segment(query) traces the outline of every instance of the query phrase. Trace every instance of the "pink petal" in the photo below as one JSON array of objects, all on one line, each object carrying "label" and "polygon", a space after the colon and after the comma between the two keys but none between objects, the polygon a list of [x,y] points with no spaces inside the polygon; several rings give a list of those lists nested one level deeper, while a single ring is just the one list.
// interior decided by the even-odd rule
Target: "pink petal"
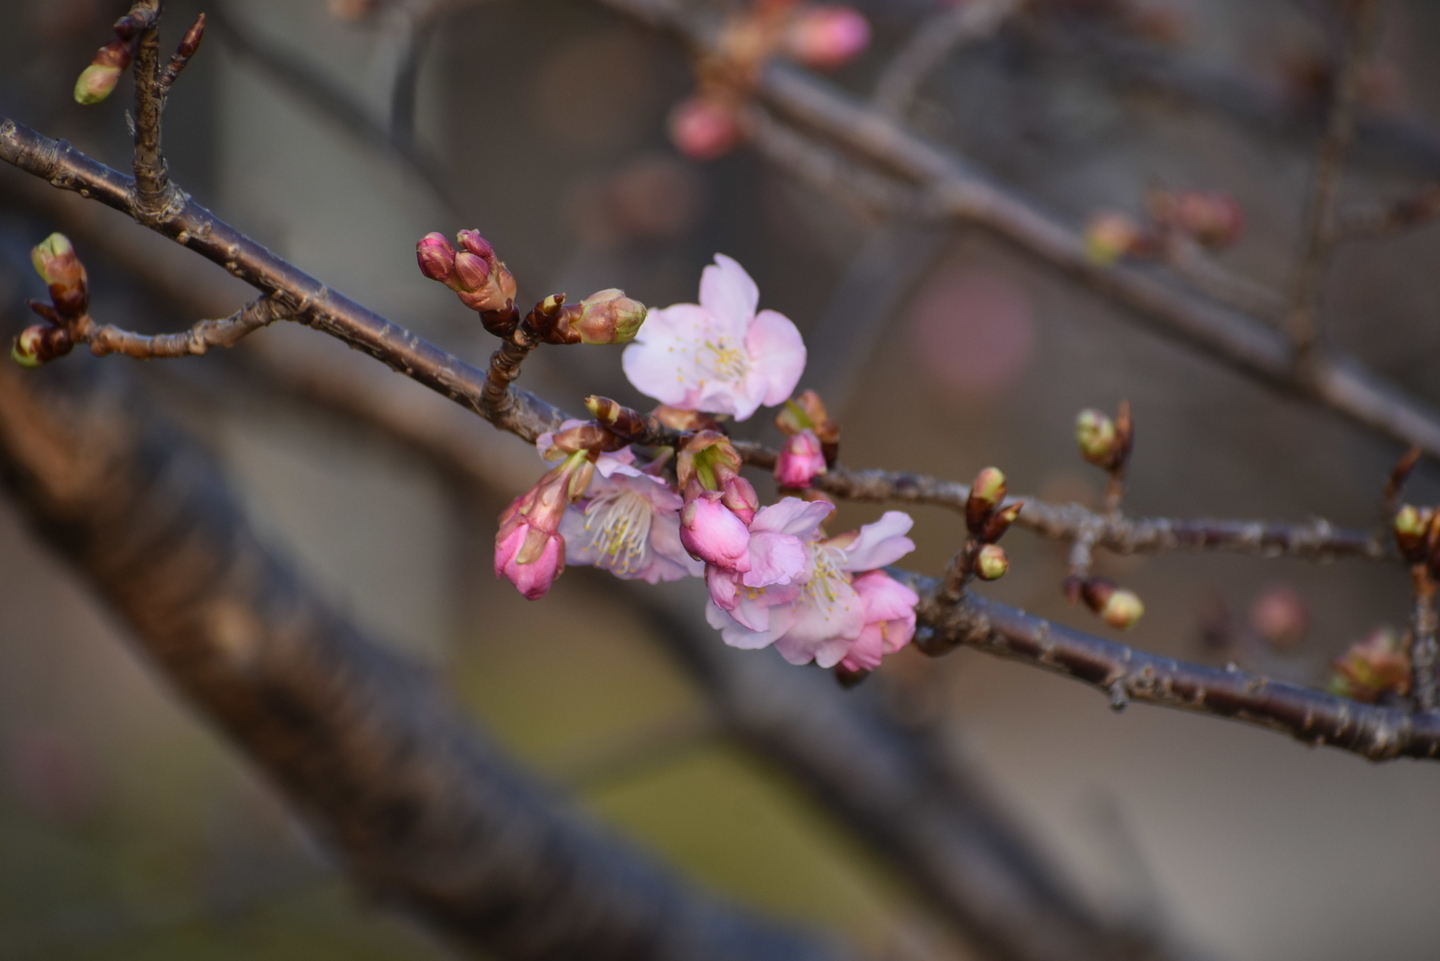
[{"label": "pink petal", "polygon": [[721,631],[722,638],[728,646],[750,650],[761,649],[770,645],[774,639],[769,631],[753,631],[749,630],[724,611],[719,608],[711,601],[706,608],[706,620],[714,628]]},{"label": "pink petal", "polygon": [[758,511],[751,523],[751,531],[759,533],[789,534],[807,540],[814,539],[820,526],[834,509],[833,505],[822,501],[806,501],[793,497],[786,497]]},{"label": "pink petal", "polygon": [[696,305],[679,304],[668,308],[651,311],[634,342],[626,347],[622,356],[622,366],[627,377],[637,390],[665,404],[682,405],[688,393],[697,388],[704,376],[696,361],[696,348],[704,342],[710,319],[704,310]]},{"label": "pink petal", "polygon": [[762,401],[767,406],[775,406],[790,398],[802,375],[806,364],[807,352],[799,331],[786,316],[771,310],[764,310],[755,317],[745,338],[745,345],[753,364],[751,375],[763,378],[764,390]]},{"label": "pink petal", "polygon": [[718,492],[706,492],[707,496],[699,497],[686,505],[681,515],[680,540],[689,552],[709,564],[729,570],[742,571],[749,569],[748,549],[750,534],[745,524],[732,512],[718,501]]},{"label": "pink petal", "polygon": [[871,571],[854,579],[852,586],[863,601],[865,608],[866,622],[878,622],[912,617],[920,598],[911,588],[897,581],[882,571]]},{"label": "pink petal", "polygon": [[908,514],[898,511],[889,511],[884,514],[880,520],[862,527],[854,541],[846,548],[847,558],[842,569],[849,571],[860,571],[871,570],[891,564],[916,548],[912,540],[904,536],[913,526],[913,520]]},{"label": "pink petal", "polygon": [[879,667],[885,652],[879,624],[867,624],[859,636],[850,647],[842,661],[850,671],[872,671]]},{"label": "pink petal", "polygon": [[806,571],[808,564],[808,549],[796,536],[757,531],[752,528],[750,539],[750,570],[743,575],[743,585],[756,588],[790,583]]},{"label": "pink petal", "polygon": [[728,334],[738,340],[744,336],[758,307],[759,294],[757,285],[744,269],[733,258],[716,253],[714,265],[703,269],[700,287],[700,304],[723,324]]}]

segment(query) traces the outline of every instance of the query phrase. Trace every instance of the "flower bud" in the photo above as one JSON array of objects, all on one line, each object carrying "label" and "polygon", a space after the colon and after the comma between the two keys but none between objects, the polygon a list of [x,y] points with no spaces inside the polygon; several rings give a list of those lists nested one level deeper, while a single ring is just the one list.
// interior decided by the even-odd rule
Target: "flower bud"
[{"label": "flower bud", "polygon": [[775,462],[774,475],[778,484],[784,488],[805,488],[811,486],[815,477],[826,472],[827,468],[820,441],[812,430],[806,429],[788,438]]},{"label": "flower bud", "polygon": [[664,426],[675,430],[696,432],[707,431],[724,434],[724,429],[720,420],[710,414],[667,405],[660,405],[653,412],[655,419]]},{"label": "flower bud", "polygon": [[1076,437],[1081,453],[1087,461],[1107,469],[1112,465],[1120,447],[1120,439],[1114,421],[1103,412],[1093,409],[1081,410],[1076,422]]},{"label": "flower bud", "polygon": [[452,275],[455,265],[456,254],[454,249],[445,237],[437,232],[431,232],[421,239],[416,246],[417,261],[421,271],[428,279],[447,284],[453,282]]},{"label": "flower bud", "polygon": [[786,51],[799,62],[814,69],[823,70],[836,69],[850,62],[868,46],[871,35],[870,25],[866,18],[854,9],[842,6],[819,5],[802,9],[792,21],[785,35],[784,44]]},{"label": "flower bud", "polygon": [[1021,501],[1008,505],[993,513],[976,536],[983,542],[992,543],[999,540],[1009,529],[1022,511],[1025,502]]},{"label": "flower bud", "polygon": [[1393,529],[1396,542],[1401,554],[1408,562],[1417,563],[1425,559],[1427,535],[1432,521],[1433,511],[1429,509],[1419,509],[1411,505],[1404,505],[1396,514],[1393,524]]},{"label": "flower bud", "polygon": [[1294,651],[1299,647],[1307,632],[1309,623],[1309,615],[1303,598],[1291,587],[1280,585],[1266,590],[1257,598],[1252,606],[1250,615],[1251,627],[1260,638],[1272,646],[1283,651]]},{"label": "flower bud", "polygon": [[453,270],[453,279],[458,289],[457,292],[474,293],[485,288],[490,278],[491,270],[486,260],[468,251],[460,251],[454,255],[452,262]]},{"label": "flower bud", "polygon": [[1133,627],[1144,614],[1144,605],[1138,595],[1128,590],[1121,589],[1113,592],[1098,613],[1105,622],[1113,628],[1124,630]]},{"label": "flower bud", "polygon": [[693,96],[681,102],[671,111],[668,123],[671,140],[682,154],[694,160],[704,161],[716,159],[730,152],[741,140],[741,131],[735,111],[730,105],[709,97]]},{"label": "flower bud", "polygon": [[680,514],[680,537],[682,544],[691,555],[717,568],[742,573],[750,569],[749,550],[750,535],[747,525],[731,510],[721,502],[722,495],[717,491],[710,490],[701,492],[686,503]]},{"label": "flower bud", "polygon": [[478,230],[466,229],[457,232],[457,241],[463,249],[487,261],[496,259],[496,254],[492,244],[485,240]]},{"label": "flower bud", "polygon": [[585,398],[585,406],[596,419],[611,431],[624,438],[633,438],[643,435],[648,430],[649,425],[644,415],[609,398],[592,395]]},{"label": "flower bud", "polygon": [[571,328],[578,333],[581,343],[595,345],[625,344],[633,340],[647,316],[647,308],[642,304],[624,296],[623,291],[612,288],[593,294],[580,303],[579,317],[570,321]]},{"label": "flower bud", "polygon": [[1145,246],[1146,239],[1142,230],[1131,218],[1116,212],[1103,212],[1092,219],[1086,229],[1084,239],[1086,255],[1094,263],[1104,266],[1112,264],[1122,257],[1142,252]]},{"label": "flower bud", "polygon": [[1243,234],[1245,226],[1244,210],[1233,197],[1222,192],[1184,190],[1178,191],[1156,190],[1150,194],[1150,207],[1152,216],[1156,222],[1187,234],[1203,246],[1214,249],[1230,246],[1237,242]]},{"label": "flower bud", "polygon": [[722,503],[728,508],[748,527],[759,507],[758,495],[751,483],[737,474],[732,474],[725,477],[722,483]]},{"label": "flower bud", "polygon": [[998,468],[986,467],[976,476],[965,506],[967,525],[972,533],[978,533],[990,516],[1002,503],[1007,491],[1005,475]]},{"label": "flower bud", "polygon": [[129,65],[133,57],[133,41],[118,37],[99,49],[92,62],[78,77],[74,90],[74,98],[79,104],[90,105],[102,102],[113,92],[121,74]]},{"label": "flower bud", "polygon": [[976,576],[985,581],[993,581],[1002,577],[1007,573],[1009,565],[1008,557],[1004,549],[997,544],[987,544],[976,554],[975,569]]},{"label": "flower bud", "polygon": [[1381,627],[1372,632],[1363,640],[1354,644],[1339,658],[1332,663],[1332,675],[1327,686],[1331,693],[1365,702],[1375,702],[1387,694],[1403,696],[1409,693],[1411,682],[1410,662],[1404,644],[1391,628]]},{"label": "flower bud", "polygon": [[568,456],[581,452],[613,452],[627,446],[624,440],[602,425],[591,420],[551,433],[549,447],[542,454],[546,460],[556,460],[561,455]]},{"label": "flower bud", "polygon": [[688,488],[692,479],[697,480],[703,489],[719,491],[726,477],[738,474],[742,460],[727,436],[711,431],[701,431],[688,439],[678,453],[676,465],[678,483],[682,489]]},{"label": "flower bud", "polygon": [[1089,578],[1081,586],[1081,596],[1087,606],[1112,627],[1123,630],[1134,626],[1144,613],[1144,606],[1138,595],[1131,591],[1117,588],[1112,582],[1101,578]]},{"label": "flower bud", "polygon": [[33,369],[58,357],[68,354],[74,347],[71,335],[66,328],[50,324],[41,324],[28,327],[15,337],[12,343],[11,358],[20,366]]},{"label": "flower bud", "polygon": [[32,250],[32,263],[38,275],[50,286],[74,287],[86,280],[85,270],[76,255],[73,246],[66,236],[57,232],[50,235]]}]

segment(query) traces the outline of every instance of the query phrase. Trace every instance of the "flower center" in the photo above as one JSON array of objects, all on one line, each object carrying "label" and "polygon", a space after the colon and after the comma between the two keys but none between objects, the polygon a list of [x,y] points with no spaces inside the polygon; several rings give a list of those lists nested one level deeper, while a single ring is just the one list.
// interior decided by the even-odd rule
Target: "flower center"
[{"label": "flower center", "polygon": [[850,584],[850,575],[840,569],[841,553],[834,548],[816,545],[812,549],[813,560],[809,579],[803,587],[810,604],[828,612],[839,600],[838,584]]},{"label": "flower center", "polygon": [[697,363],[721,380],[734,382],[742,380],[749,371],[749,358],[744,350],[736,347],[729,346],[729,339],[721,337],[716,341],[706,341],[697,353]]},{"label": "flower center", "polygon": [[599,527],[591,546],[602,555],[601,564],[619,575],[636,573],[644,569],[648,562],[649,545],[648,541],[652,520],[651,503],[639,494],[627,488],[596,497],[586,508],[585,529],[592,532]]}]

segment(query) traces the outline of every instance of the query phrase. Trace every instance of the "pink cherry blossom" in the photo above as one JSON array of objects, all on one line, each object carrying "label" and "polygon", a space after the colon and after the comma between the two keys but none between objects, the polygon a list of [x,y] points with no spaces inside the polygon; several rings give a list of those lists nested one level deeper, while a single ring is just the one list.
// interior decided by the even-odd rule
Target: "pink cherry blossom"
[{"label": "pink cherry blossom", "polygon": [[[893,511],[855,532],[821,541],[817,525],[807,532],[805,570],[788,585],[756,591],[717,592],[716,578],[706,571],[712,599],[706,614],[710,624],[720,630],[727,645],[756,649],[772,644],[793,665],[814,662],[829,669],[842,661],[870,624],[904,622],[904,614],[892,616],[903,597],[871,581],[863,589],[873,602],[855,588],[852,572],[869,571],[891,564],[915,548],[906,535],[914,522],[906,513]],[[734,602],[728,610],[722,601]]]},{"label": "pink cherry blossom", "polygon": [[817,5],[801,12],[792,24],[786,36],[786,49],[800,62],[815,69],[824,70],[837,69],[854,59],[868,46],[871,36],[870,24],[862,14],[850,7],[831,5]]},{"label": "pink cherry blossom", "polygon": [[611,458],[607,465],[597,464],[597,475],[586,497],[566,511],[559,530],[567,546],[567,561],[572,564],[598,566],[623,579],[643,579],[652,584],[703,574],[703,564],[691,557],[681,542],[679,512],[684,503],[681,497],[660,479]]},{"label": "pink cherry blossom", "polygon": [[703,269],[699,304],[679,304],[653,311],[623,355],[624,372],[637,389],[664,404],[680,408],[734,416],[738,420],[746,420],[761,406],[776,406],[790,397],[803,371],[807,354],[798,330],[788,318],[772,310],[757,311],[759,292],[753,280],[735,260],[717,253],[714,264]]},{"label": "pink cherry blossom", "polygon": [[[497,578],[506,577],[528,600],[535,600],[547,593],[556,578],[563,572],[565,543],[559,534],[546,532],[517,515],[518,519],[508,528],[502,527],[497,539],[495,569]],[[521,501],[518,497],[512,505],[512,509]]]},{"label": "pink cherry blossom", "polygon": [[813,431],[808,428],[788,438],[777,459],[774,471],[775,478],[781,487],[796,488],[809,487],[817,475],[825,472],[826,464],[820,442]]},{"label": "pink cherry blossom", "polygon": [[910,643],[914,635],[916,620],[915,608],[919,601],[918,595],[910,588],[896,581],[883,571],[871,571],[855,577],[851,585],[864,605],[865,626],[840,663],[840,667],[851,674],[876,670],[884,656],[894,654]]},{"label": "pink cherry blossom", "polygon": [[800,591],[799,584],[805,573],[808,559],[807,542],[818,537],[820,526],[833,509],[828,503],[803,501],[797,498],[785,498],[758,511],[750,526],[746,557],[740,569],[709,565],[705,572],[712,603],[749,631],[763,632],[769,629],[771,607],[794,600]]},{"label": "pink cherry blossom", "polygon": [[707,564],[729,571],[741,572],[750,570],[749,548],[750,532],[745,523],[731,508],[722,503],[722,492],[705,490],[685,504],[680,514],[680,540],[687,550]]}]

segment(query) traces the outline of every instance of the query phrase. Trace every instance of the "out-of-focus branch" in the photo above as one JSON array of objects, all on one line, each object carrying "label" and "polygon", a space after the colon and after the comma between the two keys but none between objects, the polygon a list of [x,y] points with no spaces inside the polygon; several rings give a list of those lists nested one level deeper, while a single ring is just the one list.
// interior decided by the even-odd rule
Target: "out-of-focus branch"
[{"label": "out-of-focus branch", "polygon": [[1240,670],[1220,670],[1163,657],[1077,631],[970,593],[953,606],[938,599],[939,583],[930,579],[898,572],[922,595],[916,644],[928,654],[941,655],[963,645],[1080,680],[1104,693],[1118,711],[1134,701],[1234,719],[1291,735],[1313,746],[1334,746],[1374,761],[1406,757],[1428,759],[1440,757],[1440,712],[1415,713],[1363,703],[1275,681]]},{"label": "out-of-focus branch", "polygon": [[517,772],[424,672],[374,642],[327,605],[256,539],[214,468],[203,455],[147,417],[95,366],[76,361],[36,375],[0,366],[0,477],[42,540],[76,567],[131,628],[144,654],[265,771],[366,892],[420,917],[465,950],[512,959],[606,958],[693,959],[837,959],[851,956],[822,941],[776,928],[699,894],[575,816]]},{"label": "out-of-focus branch", "polygon": [[1354,135],[1354,115],[1360,78],[1376,29],[1379,0],[1352,0],[1345,12],[1347,35],[1344,55],[1335,73],[1329,100],[1329,113],[1312,180],[1312,188],[1306,212],[1305,245],[1296,275],[1292,309],[1286,325],[1303,359],[1308,360],[1316,347],[1319,335],[1317,314],[1320,284],[1337,238],[1336,225],[1337,202],[1344,159]]},{"label": "out-of-focus branch", "polygon": [[336,81],[302,59],[261,38],[228,12],[223,5],[217,5],[210,15],[221,42],[239,57],[252,61],[264,74],[296,98],[310,106],[355,139],[398,161],[414,172],[443,206],[454,208],[454,200],[442,164],[410,135],[397,135]]},{"label": "out-of-focus branch", "polygon": [[[1301,371],[1290,339],[1257,319],[1214,304],[1131,265],[1096,263],[1078,234],[974,170],[960,158],[936,148],[900,124],[793,67],[775,62],[764,69],[756,91],[763,101],[801,127],[845,147],[877,167],[915,183],[926,192],[929,213],[990,230],[1033,257],[1114,302],[1157,329],[1250,376],[1338,412],[1367,427],[1440,457],[1440,416],[1343,356],[1316,356]],[[695,51],[713,54],[715,26],[669,0],[596,0],[644,23],[675,33]]]},{"label": "out-of-focus branch", "polygon": [[991,36],[1015,13],[1022,8],[1026,0],[968,0],[934,14],[922,21],[879,78],[871,101],[876,108],[897,118],[904,114],[925,81],[957,49]]},{"label": "out-of-focus branch", "polygon": [[1428,224],[1440,215],[1440,184],[1432,183],[1413,193],[1386,204],[1369,209],[1350,212],[1339,218],[1336,228],[1336,242],[1374,238],[1395,234]]},{"label": "out-of-focus branch", "polygon": [[[988,956],[1015,961],[1074,961],[1165,956],[1159,948],[1097,919],[975,783],[975,776],[951,760],[940,764],[911,734],[816,672],[797,672],[772,656],[728,649],[694,614],[704,606],[704,595],[677,597],[636,582],[619,582],[598,571],[607,593],[619,592],[655,625],[657,637],[708,695],[727,732],[805,787],[828,810],[870,844]],[[509,462],[476,445],[475,422],[457,409],[406,403],[404,384],[387,391],[322,364],[296,364],[275,359],[260,372],[266,395],[293,394],[403,447],[451,477],[503,501],[517,488]],[[541,464],[525,452],[520,470],[539,471]]]}]

